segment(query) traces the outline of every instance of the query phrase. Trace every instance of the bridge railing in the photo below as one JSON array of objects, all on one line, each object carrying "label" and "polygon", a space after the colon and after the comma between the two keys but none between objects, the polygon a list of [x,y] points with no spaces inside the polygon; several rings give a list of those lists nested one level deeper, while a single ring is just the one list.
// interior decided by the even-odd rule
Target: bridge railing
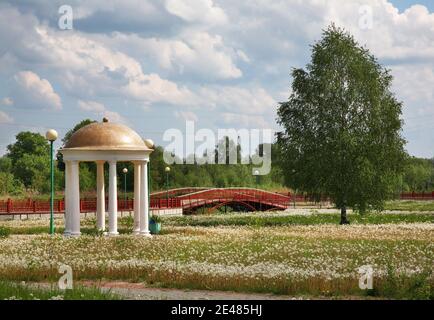
[{"label": "bridge railing", "polygon": [[[46,213],[50,211],[50,204],[49,200],[34,200],[30,199],[20,200],[15,200],[9,199],[0,201],[0,214],[27,214]],[[181,202],[178,198],[160,199],[151,199],[150,206],[151,209],[160,208],[181,208]],[[92,212],[96,212],[97,205],[97,201],[94,197],[93,199],[80,199],[80,212],[85,213]],[[117,202],[118,204],[118,211],[134,211],[134,200],[132,199],[118,198]],[[53,211],[55,213],[63,213],[65,210],[65,203],[64,199],[54,200]],[[108,201],[107,197],[105,203],[106,206],[105,210],[108,211]]]},{"label": "bridge railing", "polygon": [[261,203],[272,206],[283,208],[289,207],[291,200],[290,198],[284,195],[250,188],[215,188],[177,197],[182,201],[183,208],[197,207],[210,204],[229,202]]}]

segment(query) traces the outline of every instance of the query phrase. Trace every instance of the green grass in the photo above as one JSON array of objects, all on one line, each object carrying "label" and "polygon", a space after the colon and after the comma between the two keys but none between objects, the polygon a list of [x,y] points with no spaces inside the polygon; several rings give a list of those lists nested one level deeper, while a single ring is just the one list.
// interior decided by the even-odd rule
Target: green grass
[{"label": "green grass", "polygon": [[0,226],[0,238],[8,237],[11,233],[11,229],[7,227],[3,226]]},{"label": "green grass", "polygon": [[425,201],[421,201],[410,200],[406,201],[391,201],[387,202],[385,206],[385,210],[411,211],[430,211],[434,213],[434,201],[427,200]]},{"label": "green grass", "polygon": [[[230,214],[194,215],[187,216],[167,217],[162,218],[163,232],[164,234],[164,226],[200,226],[204,227],[233,226],[268,227],[278,226],[301,225],[316,225],[329,224],[338,225],[340,220],[339,214],[328,214],[314,213],[310,215],[289,215],[284,213],[278,214],[232,213]],[[372,224],[420,223],[429,222],[434,223],[434,214],[430,213],[412,213],[406,214],[392,213],[382,214],[370,213],[365,215],[355,214],[350,214],[349,219],[352,224],[361,224],[365,225]],[[39,225],[33,226],[25,226],[25,220],[23,220],[23,226],[0,226],[0,237],[6,237],[10,234],[25,235],[47,234],[49,232],[48,221],[46,226]],[[81,232],[84,235],[100,236],[103,234],[95,228],[95,219],[82,219]],[[119,219],[119,228],[118,230],[120,234],[130,234],[132,231],[132,218],[127,216]],[[57,225],[55,229],[55,234],[63,234],[65,227]]]},{"label": "green grass", "polygon": [[120,296],[107,292],[103,292],[99,289],[95,287],[91,288],[79,287],[69,290],[62,290],[54,288],[47,288],[33,287],[26,285],[15,283],[14,282],[0,281],[0,300],[8,299],[9,300],[119,300]]},{"label": "green grass", "polygon": [[[282,213],[282,215],[272,215],[268,216],[264,214],[259,215],[255,214],[208,215],[173,217],[167,217],[163,219],[163,224],[174,226],[202,226],[206,227],[219,226],[248,226],[261,227],[274,226],[297,225],[339,224],[340,218],[340,214],[323,214],[301,215],[286,215]],[[349,219],[352,224],[380,224],[403,223],[413,223],[434,222],[434,214],[422,213],[424,214],[379,214],[371,213],[363,215],[355,214],[349,215]]]},{"label": "green grass", "polygon": [[[71,266],[76,281],[104,279],[143,282],[149,286],[191,289],[226,290],[244,292],[269,292],[288,295],[341,296],[351,295],[414,299],[434,299],[434,280],[432,272],[433,251],[432,240],[432,229],[428,226],[405,226],[390,224],[378,227],[361,225],[341,226],[329,224],[318,225],[307,228],[296,226],[278,226],[257,228],[237,226],[219,228],[170,226],[166,223],[165,234],[150,239],[125,235],[117,237],[95,237],[88,235],[78,238],[52,237],[48,236],[16,237],[9,239],[0,239],[0,278],[12,281],[31,281],[56,282],[59,278],[58,267],[59,263]],[[374,291],[361,291],[358,287],[357,268],[366,264],[373,264],[376,270],[390,270],[389,274],[380,273],[374,277]],[[405,270],[418,270],[417,275]]]}]

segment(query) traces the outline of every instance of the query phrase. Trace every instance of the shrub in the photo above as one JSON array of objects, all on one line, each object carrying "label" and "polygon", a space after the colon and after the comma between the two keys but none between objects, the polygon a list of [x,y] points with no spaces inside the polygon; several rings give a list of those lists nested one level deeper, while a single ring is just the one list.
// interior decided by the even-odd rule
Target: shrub
[{"label": "shrub", "polygon": [[153,223],[160,223],[162,222],[162,218],[158,215],[152,215],[151,219],[150,217],[150,222]]},{"label": "shrub", "polygon": [[4,238],[7,237],[11,234],[11,230],[9,228],[2,226],[0,226],[0,238]]}]

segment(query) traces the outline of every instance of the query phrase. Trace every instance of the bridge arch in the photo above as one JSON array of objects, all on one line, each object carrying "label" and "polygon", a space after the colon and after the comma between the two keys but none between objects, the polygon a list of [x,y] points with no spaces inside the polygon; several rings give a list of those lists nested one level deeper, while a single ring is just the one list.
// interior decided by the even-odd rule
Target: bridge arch
[{"label": "bridge arch", "polygon": [[220,202],[208,209],[208,212],[211,212],[212,210],[216,210],[223,206],[233,203],[236,204],[240,204],[246,208],[250,209],[252,211],[257,211],[257,209],[252,205],[248,203],[243,201],[234,200],[230,200],[225,202]]}]

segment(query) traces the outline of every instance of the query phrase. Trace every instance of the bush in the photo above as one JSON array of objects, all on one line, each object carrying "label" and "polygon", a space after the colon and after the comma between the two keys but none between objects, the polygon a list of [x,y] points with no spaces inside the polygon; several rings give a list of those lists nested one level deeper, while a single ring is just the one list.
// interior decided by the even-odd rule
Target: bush
[{"label": "bush", "polygon": [[2,226],[0,226],[0,238],[4,238],[7,237],[11,234],[11,230],[9,228]]},{"label": "bush", "polygon": [[150,222],[153,223],[160,223],[162,222],[162,218],[158,215],[152,215],[151,219],[150,217]]}]

